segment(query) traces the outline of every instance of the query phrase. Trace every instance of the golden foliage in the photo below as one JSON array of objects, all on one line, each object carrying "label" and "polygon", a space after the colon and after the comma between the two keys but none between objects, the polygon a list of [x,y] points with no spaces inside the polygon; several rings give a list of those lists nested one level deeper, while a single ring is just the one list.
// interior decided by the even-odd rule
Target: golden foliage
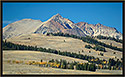
[{"label": "golden foliage", "polygon": [[40,62],[40,64],[47,64],[47,62]]},{"label": "golden foliage", "polygon": [[77,63],[80,64],[85,64],[83,63]]},{"label": "golden foliage", "polygon": [[122,70],[122,67],[120,67],[120,70]]},{"label": "golden foliage", "polygon": [[99,66],[102,70],[103,65],[101,64],[99,64]]},{"label": "golden foliage", "polygon": [[94,61],[94,59],[91,59],[91,61]]},{"label": "golden foliage", "polygon": [[61,64],[57,64],[56,67],[58,68],[60,65]]},{"label": "golden foliage", "polygon": [[108,63],[106,62],[108,61],[103,61],[104,64]]},{"label": "golden foliage", "polygon": [[97,57],[95,60],[96,61],[98,61]]},{"label": "golden foliage", "polygon": [[15,61],[16,64],[19,64],[21,62],[19,61]]}]

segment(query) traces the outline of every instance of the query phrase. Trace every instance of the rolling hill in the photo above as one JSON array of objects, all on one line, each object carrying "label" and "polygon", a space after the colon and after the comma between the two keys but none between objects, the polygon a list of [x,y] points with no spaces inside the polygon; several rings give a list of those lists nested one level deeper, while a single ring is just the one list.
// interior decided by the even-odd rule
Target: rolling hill
[{"label": "rolling hill", "polygon": [[[108,60],[110,58],[114,58],[116,57],[121,60],[122,56],[122,52],[116,51],[118,50],[113,50],[109,48],[106,48],[106,51],[108,52],[104,52],[104,56],[99,55],[97,54],[101,53],[101,51],[97,51],[93,49],[89,49],[85,48],[85,45],[89,45],[93,46],[95,45],[84,42],[81,40],[76,39],[68,37],[52,36],[48,36],[41,34],[26,34],[22,35],[14,37],[8,39],[6,40],[16,44],[27,45],[35,46],[39,47],[48,48],[59,50],[63,52],[64,51],[70,52],[79,53],[79,50],[81,54],[89,55],[93,56],[98,57],[101,59],[105,59]],[[115,52],[118,54],[113,54]],[[83,49],[84,53],[82,51]],[[91,53],[88,52],[91,51]],[[65,39],[65,43],[64,41]],[[28,39],[29,38],[31,39]]]}]

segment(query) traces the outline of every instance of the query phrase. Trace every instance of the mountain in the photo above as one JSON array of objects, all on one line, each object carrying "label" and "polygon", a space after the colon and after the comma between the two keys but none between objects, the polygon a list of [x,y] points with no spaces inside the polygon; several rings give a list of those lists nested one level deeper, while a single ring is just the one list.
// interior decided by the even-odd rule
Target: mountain
[{"label": "mountain", "polygon": [[83,22],[75,23],[70,20],[66,18],[64,18],[59,14],[57,14],[53,16],[48,20],[44,22],[39,21],[41,20],[24,19],[19,21],[13,22],[15,23],[10,24],[3,28],[3,39],[9,38],[15,36],[17,36],[23,34],[39,33],[45,34],[48,33],[53,33],[60,32],[64,33],[73,34],[79,36],[96,36],[100,35],[105,36],[110,36],[116,38],[122,39],[122,34],[119,32],[114,28],[108,27],[98,23],[98,24],[95,25],[86,23],[87,22]]},{"label": "mountain", "polygon": [[40,33],[44,34],[48,32],[51,33],[52,32],[53,33],[60,32],[65,33],[72,34],[80,36],[85,36],[85,35],[80,28],[75,25],[74,22],[73,22],[68,19],[64,18],[59,14],[57,14],[55,15],[41,25],[41,27],[37,29],[34,33]]},{"label": "mountain", "polygon": [[7,26],[3,28],[3,39],[9,38],[13,36],[17,36],[23,34],[28,34],[32,33],[38,28],[41,26],[42,22],[39,20],[26,19],[22,19],[24,20],[17,21],[8,25]]},{"label": "mountain", "polygon": [[117,28],[113,28],[105,26],[99,23],[94,25],[93,24],[89,24],[85,22],[80,22],[75,24],[88,36],[98,36],[99,35],[106,36],[110,37],[108,36],[120,39],[122,39],[122,34],[115,29]]}]

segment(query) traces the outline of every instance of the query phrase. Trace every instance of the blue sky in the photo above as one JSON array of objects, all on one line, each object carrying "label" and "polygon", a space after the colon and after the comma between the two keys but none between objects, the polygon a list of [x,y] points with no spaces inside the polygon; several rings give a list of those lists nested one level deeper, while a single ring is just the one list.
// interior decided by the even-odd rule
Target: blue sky
[{"label": "blue sky", "polygon": [[3,27],[11,23],[22,19],[29,18],[33,19],[40,20],[43,22],[47,20],[54,15],[58,13],[62,16],[62,17],[67,18],[71,20],[75,23],[82,22],[86,22],[90,24],[95,24],[100,23],[106,26],[113,27],[114,27],[119,31],[122,33],[122,15],[122,3],[118,2],[120,3],[53,3],[34,3],[14,3],[10,2],[12,3],[3,3],[3,21]]}]

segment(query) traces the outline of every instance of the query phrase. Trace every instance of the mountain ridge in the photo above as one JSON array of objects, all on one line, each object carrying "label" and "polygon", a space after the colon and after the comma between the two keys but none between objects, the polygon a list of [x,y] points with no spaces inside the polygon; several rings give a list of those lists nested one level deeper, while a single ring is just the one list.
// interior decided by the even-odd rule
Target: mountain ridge
[{"label": "mountain ridge", "polygon": [[105,26],[99,23],[95,24],[96,25],[85,23],[87,22],[81,22],[75,23],[72,21],[66,18],[63,18],[58,12],[57,14],[53,16],[49,19],[47,21],[43,22],[39,20],[27,19],[23,19],[7,25],[7,26],[3,28],[3,39],[9,38],[15,36],[22,35],[20,34],[35,33],[43,33],[41,34],[52,33],[60,32],[64,33],[73,34],[79,36],[96,36],[100,35],[104,36],[108,36],[120,39],[122,39],[122,34],[115,28]]}]

